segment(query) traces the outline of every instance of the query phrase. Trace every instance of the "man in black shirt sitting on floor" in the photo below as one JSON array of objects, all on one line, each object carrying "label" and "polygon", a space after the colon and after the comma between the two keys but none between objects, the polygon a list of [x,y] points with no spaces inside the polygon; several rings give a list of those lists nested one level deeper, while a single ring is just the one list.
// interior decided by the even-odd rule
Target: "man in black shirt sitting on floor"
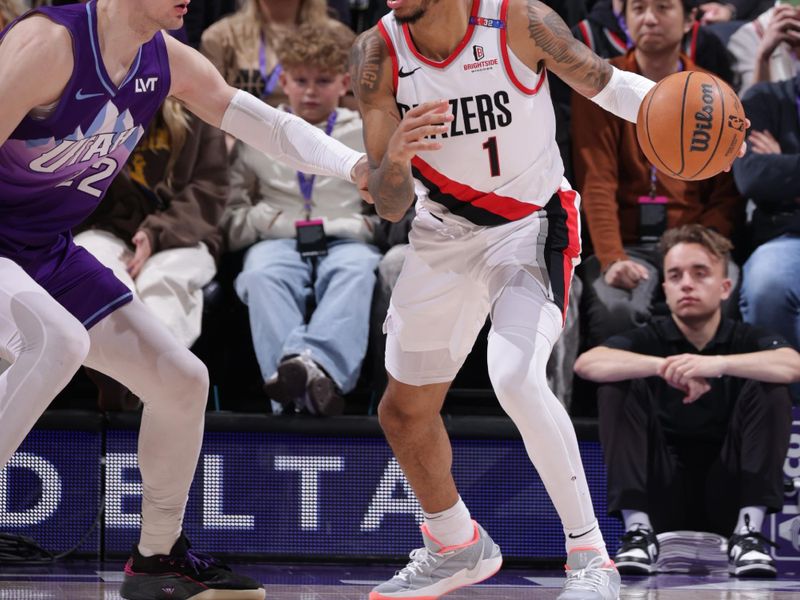
[{"label": "man in black shirt sitting on floor", "polygon": [[627,528],[615,560],[620,573],[652,574],[659,552],[655,533],[683,529],[709,531],[730,536],[728,547],[731,574],[738,576],[775,576],[775,566],[760,532],[765,513],[778,511],[783,504],[782,469],[790,438],[791,404],[787,384],[800,380],[800,355],[781,337],[741,322],[721,318],[721,304],[731,293],[731,282],[725,275],[731,243],[719,234],[696,224],[668,230],[661,239],[664,273],[664,291],[671,315],[653,320],[650,324],[610,338],[578,358],[574,370],[584,378],[601,383],[598,390],[599,428],[608,474],[609,513],[621,515]]}]

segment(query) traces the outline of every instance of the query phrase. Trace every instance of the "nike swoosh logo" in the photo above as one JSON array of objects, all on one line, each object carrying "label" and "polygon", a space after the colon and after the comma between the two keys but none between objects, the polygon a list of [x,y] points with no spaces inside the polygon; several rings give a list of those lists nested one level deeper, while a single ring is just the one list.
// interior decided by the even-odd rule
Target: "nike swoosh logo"
[{"label": "nike swoosh logo", "polygon": [[84,94],[82,90],[83,89],[79,89],[77,93],[75,95],[75,99],[79,101],[82,100],[100,96],[104,95],[101,93],[94,93]]},{"label": "nike swoosh logo", "polygon": [[481,564],[481,560],[478,560],[474,566],[466,569],[465,575],[470,579],[475,579],[479,575],[480,571]]},{"label": "nike swoosh logo", "polygon": [[593,527],[586,531],[578,535],[568,534],[569,539],[576,539],[582,537],[586,535],[595,529],[595,525]]},{"label": "nike swoosh logo", "polygon": [[417,67],[414,69],[410,71],[403,71],[403,67],[400,67],[399,71],[398,72],[398,77],[402,78],[407,77],[413,74],[422,67]]}]

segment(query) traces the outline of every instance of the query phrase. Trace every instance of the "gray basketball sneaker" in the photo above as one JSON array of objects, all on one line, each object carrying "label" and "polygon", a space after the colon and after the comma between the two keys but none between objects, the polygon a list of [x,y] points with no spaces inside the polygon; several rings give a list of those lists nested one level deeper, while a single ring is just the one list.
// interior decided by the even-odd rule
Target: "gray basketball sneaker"
[{"label": "gray basketball sneaker", "polygon": [[566,566],[567,580],[557,600],[618,600],[621,580],[613,561],[605,562],[599,551],[592,548],[573,549],[569,554]]},{"label": "gray basketball sneaker", "polygon": [[400,598],[407,599],[432,600],[459,588],[481,582],[493,576],[502,566],[502,556],[499,548],[480,525],[474,522],[475,535],[469,543],[456,546],[444,547],[433,538],[425,525],[421,527],[425,547],[414,550],[410,555],[411,560],[405,568],[397,572],[393,578],[373,589],[369,596],[369,600],[379,600]]}]

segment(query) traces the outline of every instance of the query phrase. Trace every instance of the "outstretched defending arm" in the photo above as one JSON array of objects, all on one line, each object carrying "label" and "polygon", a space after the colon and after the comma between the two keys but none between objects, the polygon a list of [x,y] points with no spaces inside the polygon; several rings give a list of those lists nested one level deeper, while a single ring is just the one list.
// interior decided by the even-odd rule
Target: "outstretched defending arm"
[{"label": "outstretched defending arm", "polygon": [[510,44],[515,53],[531,68],[538,70],[546,66],[576,91],[590,99],[606,110],[628,121],[636,122],[639,106],[647,93],[656,83],[637,74],[616,69],[575,38],[561,18],[550,8],[537,0],[512,0],[508,23]]},{"label": "outstretched defending arm", "polygon": [[236,137],[271,157],[306,173],[335,176],[365,185],[366,173],[366,162],[364,155],[353,150],[298,117],[271,107],[251,95],[228,85],[209,61],[198,52],[165,35],[168,49],[172,79],[171,94],[186,105],[198,117]]},{"label": "outstretched defending arm", "polygon": [[360,36],[354,45],[351,54],[351,70],[353,85],[364,123],[364,135],[370,170],[369,189],[379,215],[388,220],[396,222],[402,218],[415,198],[411,168],[411,160],[417,152],[440,149],[441,143],[425,140],[426,136],[442,133],[446,128],[440,124],[453,120],[446,101],[424,103],[412,109],[401,119],[395,100],[392,85],[392,69],[387,47],[377,29],[373,28]]}]

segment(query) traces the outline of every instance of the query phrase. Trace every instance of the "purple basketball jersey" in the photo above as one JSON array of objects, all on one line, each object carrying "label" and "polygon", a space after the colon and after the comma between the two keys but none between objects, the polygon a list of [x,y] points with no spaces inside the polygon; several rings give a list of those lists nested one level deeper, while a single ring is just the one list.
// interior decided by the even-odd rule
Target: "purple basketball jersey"
[{"label": "purple basketball jersey", "polygon": [[90,253],[74,244],[70,230],[84,220],[97,206],[111,182],[125,164],[147,126],[169,92],[170,78],[168,56],[164,40],[160,32],[149,42],[141,46],[128,74],[116,87],[106,72],[100,51],[97,34],[96,1],[35,10],[67,28],[72,37],[74,60],[73,73],[53,111],[45,119],[26,117],[0,148],[0,256],[12,259],[51,295],[88,328],[132,299],[132,292]]},{"label": "purple basketball jersey", "polygon": [[58,238],[83,221],[95,208],[113,179],[121,169],[168,93],[170,86],[169,61],[161,32],[141,47],[126,78],[116,87],[109,77],[102,60],[97,35],[96,1],[84,4],[39,8],[39,12],[67,28],[72,36],[74,59],[73,73],[55,109],[44,119],[26,117],[0,148],[0,254],[12,258],[33,248],[51,248]]}]

